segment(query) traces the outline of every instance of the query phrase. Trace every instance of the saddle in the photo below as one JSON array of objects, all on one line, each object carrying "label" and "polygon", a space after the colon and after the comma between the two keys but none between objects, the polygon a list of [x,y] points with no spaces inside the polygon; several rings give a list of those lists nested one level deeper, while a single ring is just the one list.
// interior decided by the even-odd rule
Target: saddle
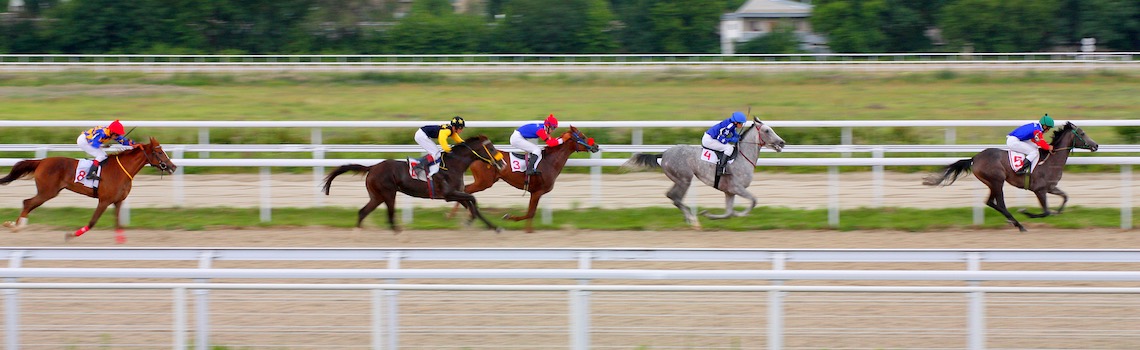
[{"label": "saddle", "polygon": [[539,174],[535,163],[538,158],[530,156],[530,153],[520,152],[515,153],[513,152],[509,154],[510,160],[509,164],[512,172],[525,172],[529,169],[534,169],[534,174]]},{"label": "saddle", "polygon": [[[93,163],[93,160],[81,159],[77,159],[78,161],[73,177],[73,181],[89,188],[96,188],[100,180],[87,179],[87,172]],[[97,169],[97,173],[101,173],[102,166]]]},{"label": "saddle", "polygon": [[427,160],[423,157],[419,158],[407,158],[407,162],[409,166],[409,174],[412,179],[423,181],[428,181],[429,178],[439,172],[442,162],[437,162],[429,165],[428,164],[426,174],[423,165]]}]

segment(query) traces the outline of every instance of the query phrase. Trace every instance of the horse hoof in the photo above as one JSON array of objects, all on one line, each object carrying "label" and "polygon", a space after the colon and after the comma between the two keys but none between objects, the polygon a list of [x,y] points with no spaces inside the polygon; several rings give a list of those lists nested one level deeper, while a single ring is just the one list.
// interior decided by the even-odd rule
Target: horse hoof
[{"label": "horse hoof", "polygon": [[505,214],[500,218],[505,220],[507,219],[511,216],[510,215],[509,213]]},{"label": "horse hoof", "polygon": [[503,232],[505,230],[501,227],[494,227],[496,228],[494,230],[496,234],[499,234]]}]

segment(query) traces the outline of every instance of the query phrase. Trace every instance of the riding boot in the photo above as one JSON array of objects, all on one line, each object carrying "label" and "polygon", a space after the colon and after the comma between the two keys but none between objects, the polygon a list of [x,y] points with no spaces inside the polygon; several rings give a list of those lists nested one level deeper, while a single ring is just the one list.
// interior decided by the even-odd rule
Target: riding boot
[{"label": "riding boot", "polygon": [[722,152],[717,152],[718,157],[718,162],[716,166],[716,175],[731,175],[727,167],[727,163],[730,157]]},{"label": "riding boot", "polygon": [[1018,175],[1024,175],[1028,174],[1031,166],[1027,161],[1021,168],[1016,171],[1017,176]]},{"label": "riding boot", "polygon": [[99,177],[96,173],[99,168],[100,164],[98,160],[94,160],[91,165],[87,173],[86,178],[86,179],[91,180],[101,180],[100,175]]},{"label": "riding boot", "polygon": [[527,175],[533,175],[540,174],[537,168],[537,162],[538,158],[532,155],[527,157],[527,169],[525,173]]}]

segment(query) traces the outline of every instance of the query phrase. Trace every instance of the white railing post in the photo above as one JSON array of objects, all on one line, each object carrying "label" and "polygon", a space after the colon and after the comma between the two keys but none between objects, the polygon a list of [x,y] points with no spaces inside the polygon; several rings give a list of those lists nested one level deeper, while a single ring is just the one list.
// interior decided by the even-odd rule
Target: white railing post
[{"label": "white railing post", "polygon": [[[209,299],[210,290],[206,289],[194,289],[196,305],[195,317],[196,323],[195,346],[197,350],[206,350],[210,348],[209,344],[210,334]],[[214,256],[213,251],[205,250],[199,256],[198,269],[207,269],[211,268]],[[208,283],[210,279],[204,278],[198,278],[194,282],[203,283]]]},{"label": "white railing post", "polygon": [[[185,205],[184,176],[184,167],[179,166],[173,175],[174,180],[173,191],[174,203],[176,207],[181,207]],[[184,148],[176,148],[173,153],[174,153],[176,159],[184,159]]]},{"label": "white railing post", "polygon": [[[967,318],[968,338],[968,347],[972,350],[980,350],[985,349],[985,331],[986,333],[984,302],[985,295],[984,292],[970,292],[968,295],[968,314]],[[981,262],[981,254],[978,252],[968,252],[967,258],[967,271],[979,271]],[[968,281],[968,286],[980,286],[980,281]]]},{"label": "white railing post", "polygon": [[271,222],[271,210],[272,206],[271,199],[271,176],[269,167],[260,167],[260,181],[261,185],[260,202],[260,222]]},{"label": "white railing post", "polygon": [[840,188],[839,172],[838,166],[828,166],[828,219],[829,227],[834,228],[839,228],[840,202],[839,196]]},{"label": "white railing post", "polygon": [[1133,222],[1132,215],[1133,208],[1132,199],[1133,194],[1132,181],[1132,165],[1121,165],[1121,179],[1122,183],[1121,198],[1121,229],[1133,229],[1132,220]]},{"label": "white railing post", "polygon": [[372,321],[371,328],[372,342],[371,342],[373,350],[380,350],[385,349],[384,324],[384,309],[383,305],[385,301],[384,295],[387,290],[381,289],[373,289],[371,292],[371,311]]},{"label": "white railing post", "polygon": [[[311,144],[313,147],[312,155],[313,159],[324,159],[325,155],[325,151],[322,144],[323,143],[322,128],[312,128],[310,131]],[[319,207],[324,205],[324,197],[322,196],[321,183],[323,179],[324,167],[316,166],[313,169],[314,187],[313,185],[314,195],[314,205]]]},{"label": "white railing post", "polygon": [[[601,206],[602,194],[602,187],[603,183],[602,178],[602,166],[592,166],[590,171],[591,181],[591,206],[596,208]],[[599,152],[591,154],[591,159],[602,159],[602,153],[600,150]]]},{"label": "white railing post", "polygon": [[[198,139],[198,145],[206,145],[210,144],[210,133],[209,128],[205,127],[201,127],[203,128],[199,128]],[[210,152],[206,151],[200,151],[199,154],[199,158],[205,159],[209,157]]]},{"label": "white railing post", "polygon": [[187,327],[186,323],[187,319],[186,314],[186,288],[173,288],[173,309],[172,311],[174,315],[172,332],[174,331],[172,349],[186,349],[186,339]]},{"label": "white railing post", "polygon": [[[784,318],[783,303],[785,292],[773,290],[768,292],[768,307],[767,323],[768,321],[767,344],[769,350],[781,350],[783,346]],[[771,256],[772,258],[771,265],[771,270],[785,270],[787,254],[784,252],[773,252]],[[779,280],[772,280],[771,285],[783,285],[785,281]]]},{"label": "white railing post", "polygon": [[[5,340],[7,349],[20,349],[20,315],[19,290],[15,289],[5,289],[3,292],[5,300],[5,313],[4,317],[5,323]],[[20,250],[16,250],[11,253],[9,257],[9,268],[18,268],[22,267],[22,262],[24,258],[25,252]],[[8,283],[14,283],[18,282],[18,278],[5,278],[4,281]]]},{"label": "white railing post", "polygon": [[[883,204],[884,191],[883,187],[884,183],[884,177],[885,167],[882,165],[874,165],[872,168],[872,182],[873,194],[872,207],[881,207]],[[879,159],[884,158],[884,149],[877,147],[872,152],[873,158]]]}]

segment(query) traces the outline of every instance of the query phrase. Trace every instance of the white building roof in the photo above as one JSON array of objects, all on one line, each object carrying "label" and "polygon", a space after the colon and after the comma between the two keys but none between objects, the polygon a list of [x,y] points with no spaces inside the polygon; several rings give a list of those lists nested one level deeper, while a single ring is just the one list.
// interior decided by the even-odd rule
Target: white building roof
[{"label": "white building roof", "polygon": [[749,0],[733,13],[725,14],[723,19],[738,18],[755,18],[759,17],[766,18],[786,18],[809,17],[812,11],[813,6],[809,4],[788,0]]}]

